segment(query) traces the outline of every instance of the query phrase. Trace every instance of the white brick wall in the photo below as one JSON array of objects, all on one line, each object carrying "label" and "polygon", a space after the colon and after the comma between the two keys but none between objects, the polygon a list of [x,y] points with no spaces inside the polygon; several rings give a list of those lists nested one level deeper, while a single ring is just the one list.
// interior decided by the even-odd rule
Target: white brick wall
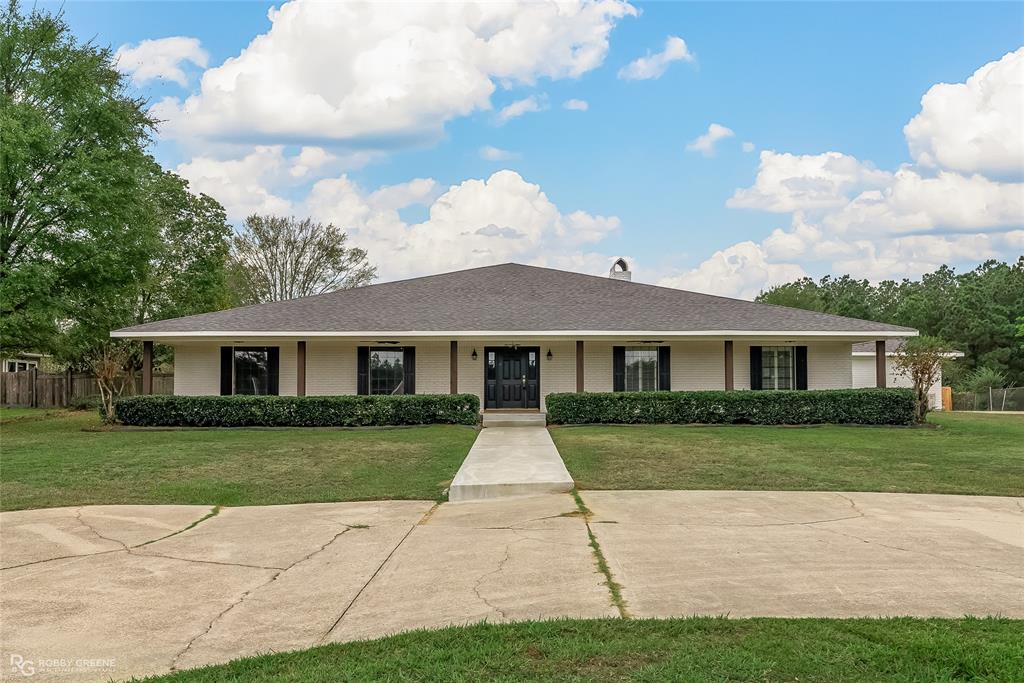
[{"label": "white brick wall", "polygon": [[708,342],[695,342],[675,343],[671,345],[671,389],[681,391],[714,390],[725,390],[724,341],[710,341]]},{"label": "white brick wall", "polygon": [[[541,410],[545,409],[545,398],[548,393],[575,392],[575,341],[551,341],[534,344],[519,343],[523,346],[540,346],[540,374]],[[472,393],[479,397],[483,406],[485,347],[500,347],[512,343],[507,340],[497,339],[486,339],[475,341],[459,341],[459,364],[458,377],[460,393]],[[475,362],[471,356],[473,349],[477,351],[478,357]],[[553,359],[547,360],[547,353],[550,348]],[[447,393],[448,384],[444,384]]]},{"label": "white brick wall", "polygon": [[750,389],[750,363],[749,348],[753,345],[763,346],[786,345],[806,345],[808,349],[808,389],[843,389],[852,387],[852,357],[849,342],[834,342],[830,341],[818,342],[795,342],[791,344],[781,344],[776,341],[767,340],[746,342],[736,341],[734,345],[734,389]]},{"label": "white brick wall", "polygon": [[[343,395],[357,393],[357,341],[320,339],[307,340],[306,395]],[[722,341],[672,342],[672,389],[677,390],[724,390],[724,346]],[[219,393],[219,343],[188,343],[175,346],[175,393],[183,395],[215,395]],[[808,380],[810,389],[850,388],[857,377],[848,342],[808,342]],[[540,342],[541,398],[550,393],[575,391],[575,340]],[[417,393],[449,393],[450,340],[423,340],[415,343],[417,360]],[[502,346],[510,342],[501,338],[459,342],[459,392],[476,394],[482,398],[483,388],[484,349],[489,346]],[[585,346],[585,390],[597,392],[612,390],[612,352],[613,342],[587,342]],[[296,390],[296,342],[280,342],[280,368],[279,391],[281,395],[294,395]],[[734,344],[735,389],[749,389],[749,344],[772,345],[772,341],[738,342]],[[479,358],[474,362],[470,356],[475,347]],[[545,357],[549,348],[554,356],[550,361]],[[871,382],[873,386],[873,368],[871,364]]]},{"label": "white brick wall", "polygon": [[199,343],[174,345],[174,395],[220,395],[220,367],[219,344]]}]

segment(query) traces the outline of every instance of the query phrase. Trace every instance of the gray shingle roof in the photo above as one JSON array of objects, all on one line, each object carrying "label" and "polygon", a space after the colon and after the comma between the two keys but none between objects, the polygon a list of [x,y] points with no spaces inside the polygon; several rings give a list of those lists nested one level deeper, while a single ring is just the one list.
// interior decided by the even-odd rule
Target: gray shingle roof
[{"label": "gray shingle roof", "polygon": [[280,332],[541,331],[647,331],[670,332],[727,330],[742,331],[913,332],[909,328],[727,298],[540,267],[509,263],[374,285],[285,301],[237,308],[140,325],[119,330],[118,334],[144,336],[148,333]]}]

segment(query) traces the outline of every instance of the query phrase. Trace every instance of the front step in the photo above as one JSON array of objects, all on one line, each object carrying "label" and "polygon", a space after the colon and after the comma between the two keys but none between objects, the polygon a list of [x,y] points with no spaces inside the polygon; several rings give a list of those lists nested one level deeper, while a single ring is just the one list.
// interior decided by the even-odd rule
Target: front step
[{"label": "front step", "polygon": [[482,415],[482,427],[546,427],[546,414],[541,412],[484,412]]},{"label": "front step", "polygon": [[574,484],[547,430],[541,426],[530,429],[501,427],[482,429],[450,486],[448,496],[451,503],[505,497],[570,492]]}]

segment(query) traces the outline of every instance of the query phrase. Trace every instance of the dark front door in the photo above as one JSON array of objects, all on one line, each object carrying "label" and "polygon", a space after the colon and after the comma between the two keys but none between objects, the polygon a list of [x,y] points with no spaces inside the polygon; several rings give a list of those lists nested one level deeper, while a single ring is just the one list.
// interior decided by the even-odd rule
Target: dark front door
[{"label": "dark front door", "polygon": [[485,408],[495,409],[506,408],[539,408],[539,347],[487,347],[485,351]]}]

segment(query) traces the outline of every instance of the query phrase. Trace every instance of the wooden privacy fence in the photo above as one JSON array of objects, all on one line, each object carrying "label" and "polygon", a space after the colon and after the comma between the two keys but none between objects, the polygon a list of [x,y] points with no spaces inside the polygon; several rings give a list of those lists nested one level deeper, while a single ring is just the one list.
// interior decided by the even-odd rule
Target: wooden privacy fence
[{"label": "wooden privacy fence", "polygon": [[[16,372],[0,372],[0,404],[7,406],[51,408],[67,407],[77,402],[99,397],[100,393],[95,376],[88,373],[65,373],[53,374],[40,372],[36,369]],[[173,394],[173,374],[153,374],[153,394]],[[126,389],[125,394],[141,394],[142,384],[141,375],[137,375]]]}]

